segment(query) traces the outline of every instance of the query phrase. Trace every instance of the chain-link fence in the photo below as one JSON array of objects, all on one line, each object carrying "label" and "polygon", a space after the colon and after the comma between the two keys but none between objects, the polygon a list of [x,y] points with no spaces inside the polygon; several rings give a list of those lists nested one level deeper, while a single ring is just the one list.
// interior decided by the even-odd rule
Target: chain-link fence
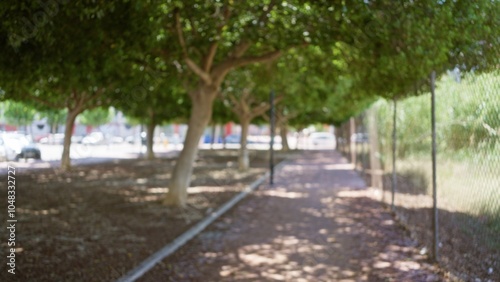
[{"label": "chain-link fence", "polygon": [[[490,74],[457,76],[454,72],[445,76],[437,82],[435,93],[435,133],[436,163],[432,159],[432,139],[431,94],[392,101],[382,100],[374,104],[369,110],[345,123],[337,129],[339,149],[356,167],[373,187],[380,189],[383,201],[391,206],[399,219],[422,245],[422,252],[429,252],[431,257],[436,255],[440,264],[455,276],[466,281],[500,281],[500,72]],[[436,187],[436,210],[433,204],[433,186]],[[433,184],[433,163],[436,169],[435,186]]]}]

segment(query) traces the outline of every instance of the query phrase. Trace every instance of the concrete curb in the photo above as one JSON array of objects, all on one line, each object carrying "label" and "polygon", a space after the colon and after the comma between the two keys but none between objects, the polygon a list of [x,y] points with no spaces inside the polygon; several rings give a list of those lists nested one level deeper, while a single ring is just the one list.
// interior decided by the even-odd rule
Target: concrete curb
[{"label": "concrete curb", "polygon": [[[269,171],[248,186],[241,192],[212,213],[171,242],[155,253],[147,258],[136,267],[117,280],[117,282],[131,282],[135,281],[154,267],[157,263],[166,258],[177,250],[197,235],[218,218],[225,213],[258,187],[267,179],[269,178]],[[287,158],[275,166],[275,170],[281,168],[288,159]]]}]

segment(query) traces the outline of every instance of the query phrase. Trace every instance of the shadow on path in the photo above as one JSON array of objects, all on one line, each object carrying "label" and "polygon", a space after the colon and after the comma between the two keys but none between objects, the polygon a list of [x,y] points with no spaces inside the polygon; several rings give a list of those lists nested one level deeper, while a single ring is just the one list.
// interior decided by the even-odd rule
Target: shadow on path
[{"label": "shadow on path", "polygon": [[352,170],[352,166],[336,152],[306,152],[299,157],[289,162],[277,173],[274,187],[264,187],[219,220],[172,256],[161,263],[143,277],[140,281],[441,281],[435,269],[425,262],[426,258],[417,253],[415,244],[382,206],[380,202],[372,199],[362,179]]}]

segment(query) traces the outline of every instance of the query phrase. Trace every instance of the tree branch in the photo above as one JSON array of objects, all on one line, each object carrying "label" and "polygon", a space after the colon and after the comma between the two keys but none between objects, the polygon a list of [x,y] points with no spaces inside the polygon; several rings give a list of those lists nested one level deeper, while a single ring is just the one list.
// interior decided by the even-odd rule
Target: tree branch
[{"label": "tree branch", "polygon": [[180,19],[180,15],[178,7],[175,11],[175,20],[176,32],[178,36],[178,40],[183,52],[184,56],[187,57],[188,57],[188,55],[185,41],[182,29]]},{"label": "tree branch", "polygon": [[261,115],[262,115],[270,109],[270,105],[267,103],[263,103],[261,104],[252,110],[252,116],[251,114],[252,119]]},{"label": "tree branch", "polygon": [[30,100],[31,99],[34,100],[38,103],[42,104],[50,108],[62,108],[64,107],[64,103],[59,104],[57,103],[53,103],[46,100],[40,98],[36,96],[28,96]]},{"label": "tree branch", "polygon": [[208,52],[204,59],[203,66],[204,71],[209,72],[213,64],[214,59],[216,54],[219,43],[220,38],[222,34],[223,29],[227,24],[227,22],[231,14],[231,9],[227,6],[226,5],[224,11],[223,16],[223,20],[221,24],[217,26],[217,37],[214,42],[213,42],[209,48]]},{"label": "tree branch", "polygon": [[267,23],[268,19],[267,14],[274,9],[275,5],[276,5],[276,1],[274,0],[272,0],[268,6],[268,7],[265,11],[263,8],[263,12],[259,18],[258,22]]},{"label": "tree branch", "polygon": [[251,92],[248,88],[244,88],[242,91],[242,96],[240,100],[244,100],[246,101],[250,95],[251,93]]},{"label": "tree branch", "polygon": [[[86,99],[84,103],[95,101],[96,101],[95,106],[101,106],[102,104],[102,100],[98,100],[98,97],[104,93],[105,90],[106,89],[101,87]],[[91,105],[87,105],[89,108],[93,106]]]},{"label": "tree branch", "polygon": [[237,58],[239,58],[248,50],[252,43],[249,41],[245,41],[245,40],[236,45],[230,55],[230,57]]},{"label": "tree branch", "polygon": [[212,78],[209,73],[208,73],[202,69],[194,62],[189,58],[185,56],[185,60],[187,65],[199,78],[203,80],[204,83],[208,84],[212,84]]},{"label": "tree branch", "polygon": [[183,51],[185,61],[188,67],[202,80],[207,84],[211,84],[212,80],[209,74],[201,68],[193,61],[189,58],[185,41],[183,34],[183,33],[180,20],[180,14],[178,9],[176,9],[175,12],[176,34],[177,32],[179,43]]},{"label": "tree branch", "polygon": [[236,95],[230,94],[228,94],[228,96],[230,100],[234,107],[233,106],[233,110],[240,111],[239,107],[239,103],[235,96]]},{"label": "tree branch", "polygon": [[194,23],[191,17],[189,17],[188,20],[190,24],[191,28],[191,32],[194,37],[195,37],[199,34],[198,33],[194,25]]},{"label": "tree branch", "polygon": [[227,74],[230,70],[236,68],[250,64],[257,63],[266,62],[271,61],[280,57],[282,53],[281,50],[277,50],[258,56],[251,56],[238,58],[232,57],[219,64],[213,68],[212,75],[216,85],[220,85]]},{"label": "tree branch", "polygon": [[278,96],[274,99],[273,104],[276,105],[281,102],[284,98],[284,95],[280,95]]},{"label": "tree branch", "polygon": [[282,54],[281,50],[277,50],[258,56],[249,56],[236,59],[233,62],[233,66],[230,68],[235,68],[243,66],[250,64],[257,63],[268,62],[276,59],[280,57]]},{"label": "tree branch", "polygon": [[241,100],[239,101],[236,97],[235,95],[229,94],[228,96],[234,106],[232,108],[231,106],[231,111],[237,116],[239,120],[243,120],[243,119],[247,118],[248,114],[243,110],[243,104]]},{"label": "tree branch", "polygon": [[203,70],[206,72],[209,72],[212,66],[216,53],[218,46],[218,42],[216,41],[211,45],[207,54],[204,58],[203,66]]},{"label": "tree branch", "polygon": [[84,107],[84,104],[87,102],[86,95],[87,97],[86,92],[81,92],[79,96],[75,89],[72,94],[74,98],[76,103],[75,103],[74,107],[68,107],[68,110],[72,112],[79,113],[81,112]]}]

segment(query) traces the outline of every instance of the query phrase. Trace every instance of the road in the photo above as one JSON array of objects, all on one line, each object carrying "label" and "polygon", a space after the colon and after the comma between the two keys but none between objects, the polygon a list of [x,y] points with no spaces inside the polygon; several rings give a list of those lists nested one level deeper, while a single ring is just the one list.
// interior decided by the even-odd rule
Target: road
[{"label": "road", "polygon": [[[87,145],[72,143],[70,151],[70,155],[73,165],[87,164],[105,162],[122,159],[131,159],[138,158],[146,153],[146,147],[139,144],[119,143],[120,144],[99,145]],[[16,167],[20,171],[39,168],[59,167],[63,149],[63,145],[38,144],[42,155],[42,160],[22,159],[17,162],[12,161],[8,162],[0,162],[0,173],[6,173],[8,165]],[[156,155],[160,156],[176,152],[182,150],[183,144],[172,144],[156,143],[153,149]],[[334,149],[333,145],[314,146],[305,140],[298,145],[299,149],[315,150]],[[248,149],[253,150],[269,150],[269,144],[263,143],[253,143],[247,145]],[[200,144],[200,149],[223,149],[224,144]],[[296,148],[297,140],[291,136],[289,143],[291,148]],[[239,149],[239,144],[226,144],[225,148],[229,149]],[[275,150],[281,150],[281,144],[278,143],[273,146]]]}]

